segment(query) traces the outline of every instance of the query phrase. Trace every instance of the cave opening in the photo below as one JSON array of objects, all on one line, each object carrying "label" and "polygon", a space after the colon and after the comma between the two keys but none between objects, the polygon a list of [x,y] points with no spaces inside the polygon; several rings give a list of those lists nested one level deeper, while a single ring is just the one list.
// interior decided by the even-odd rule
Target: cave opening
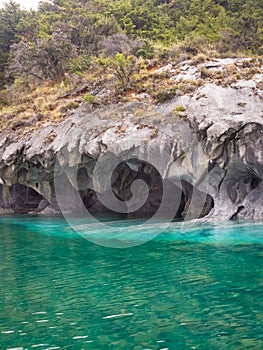
[{"label": "cave opening", "polygon": [[[94,217],[98,218],[104,215],[115,217],[119,219],[145,219],[152,218],[158,212],[158,218],[164,219],[172,217],[173,220],[182,219],[185,217],[190,207],[192,211],[191,218],[202,218],[209,214],[214,206],[214,200],[210,195],[193,189],[193,186],[188,182],[184,181],[178,182],[167,179],[163,180],[160,174],[152,164],[136,159],[129,159],[118,164],[112,173],[111,182],[111,190],[116,198],[125,206],[132,198],[136,203],[136,195],[133,199],[133,193],[132,186],[136,180],[142,180],[147,184],[148,192],[144,202],[137,210],[121,214],[106,207],[100,200],[94,189],[89,188],[80,190],[79,193],[84,205]],[[82,176],[78,176],[78,182],[82,184],[84,182],[88,183],[86,172],[82,169],[79,175],[84,174],[86,179],[83,182]],[[141,191],[137,192],[137,196],[139,193],[138,203],[145,194],[143,187]],[[165,192],[171,195],[166,196],[166,201],[162,202],[165,187]],[[193,205],[197,207],[197,211],[193,211]],[[159,210],[161,203],[162,203],[162,210]]]},{"label": "cave opening", "polygon": [[6,209],[11,209],[14,213],[21,214],[27,214],[31,212],[38,212],[38,208],[42,205],[40,204],[47,200],[40,194],[32,188],[28,186],[20,184],[14,184],[9,187],[1,186],[1,197],[2,207]]}]

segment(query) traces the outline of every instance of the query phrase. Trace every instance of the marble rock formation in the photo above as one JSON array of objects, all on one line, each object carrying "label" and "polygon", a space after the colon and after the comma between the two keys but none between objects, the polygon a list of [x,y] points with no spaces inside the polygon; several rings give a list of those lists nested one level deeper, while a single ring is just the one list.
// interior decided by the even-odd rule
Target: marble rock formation
[{"label": "marble rock formation", "polygon": [[0,205],[2,213],[43,213],[50,214],[62,211],[71,212],[85,210],[95,214],[117,213],[132,218],[149,217],[157,213],[161,217],[186,218],[263,219],[263,116],[262,91],[257,86],[257,81],[240,81],[227,87],[219,86],[212,83],[205,84],[190,96],[177,96],[172,101],[158,106],[139,102],[114,105],[87,114],[83,105],[73,115],[56,125],[45,124],[41,129],[24,136],[16,132],[11,135],[1,132],[0,137]]}]

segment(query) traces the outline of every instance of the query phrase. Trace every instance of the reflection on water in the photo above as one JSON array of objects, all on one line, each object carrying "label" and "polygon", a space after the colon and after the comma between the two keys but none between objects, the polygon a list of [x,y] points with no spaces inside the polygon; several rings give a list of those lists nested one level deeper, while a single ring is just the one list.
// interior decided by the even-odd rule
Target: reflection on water
[{"label": "reflection on water", "polygon": [[[262,291],[263,287],[263,233],[263,224],[209,224],[181,229],[182,223],[173,223],[166,232],[152,241],[133,248],[118,250],[95,245],[74,233],[62,219],[54,218],[0,218],[1,247],[0,280],[1,285],[0,312],[0,349],[68,349],[72,350],[89,349],[177,349],[227,350],[238,349],[263,349],[262,321],[263,317]],[[133,222],[122,222],[123,228],[132,235],[136,228]],[[156,229],[153,225],[145,230]]]}]

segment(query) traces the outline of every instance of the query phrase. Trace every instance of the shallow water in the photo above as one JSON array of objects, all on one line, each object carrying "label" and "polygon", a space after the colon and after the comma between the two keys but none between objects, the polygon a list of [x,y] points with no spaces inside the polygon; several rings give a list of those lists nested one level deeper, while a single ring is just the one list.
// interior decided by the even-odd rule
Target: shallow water
[{"label": "shallow water", "polygon": [[[8,217],[0,219],[1,246],[0,277],[1,288],[0,301],[0,349],[70,349],[74,350],[87,349],[183,349],[221,350],[244,349],[263,349],[263,331],[262,327],[263,313],[263,224],[257,223],[200,224],[182,228],[182,223],[174,223],[161,235],[146,243],[129,249],[113,249],[94,244],[73,232],[61,218]],[[132,235],[136,230],[136,222],[121,222],[122,227]],[[152,224],[146,231],[157,229]]]}]

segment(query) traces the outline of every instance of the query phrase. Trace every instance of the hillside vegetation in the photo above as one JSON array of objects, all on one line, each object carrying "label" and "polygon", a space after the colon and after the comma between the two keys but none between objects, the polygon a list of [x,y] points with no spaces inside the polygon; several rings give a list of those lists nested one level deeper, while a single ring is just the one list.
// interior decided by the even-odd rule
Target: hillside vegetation
[{"label": "hillside vegetation", "polygon": [[[254,56],[253,62],[243,68],[252,70],[256,73],[263,50],[263,0],[168,0],[164,1],[152,0],[53,0],[41,2],[37,11],[24,11],[13,1],[7,2],[0,12],[0,127],[14,129],[28,125],[39,125],[48,120],[58,121],[84,102],[92,109],[104,104],[130,99],[135,93],[147,93],[154,101],[161,102],[174,95],[176,89],[191,90],[203,81],[190,82],[194,86],[174,86],[165,71],[160,74],[154,74],[159,67],[171,62],[175,64],[189,59],[194,64],[200,64],[213,57],[235,57]],[[242,78],[242,74],[252,74],[235,71],[235,66],[227,77],[232,76],[236,79]],[[209,78],[203,68],[202,78]]]}]

